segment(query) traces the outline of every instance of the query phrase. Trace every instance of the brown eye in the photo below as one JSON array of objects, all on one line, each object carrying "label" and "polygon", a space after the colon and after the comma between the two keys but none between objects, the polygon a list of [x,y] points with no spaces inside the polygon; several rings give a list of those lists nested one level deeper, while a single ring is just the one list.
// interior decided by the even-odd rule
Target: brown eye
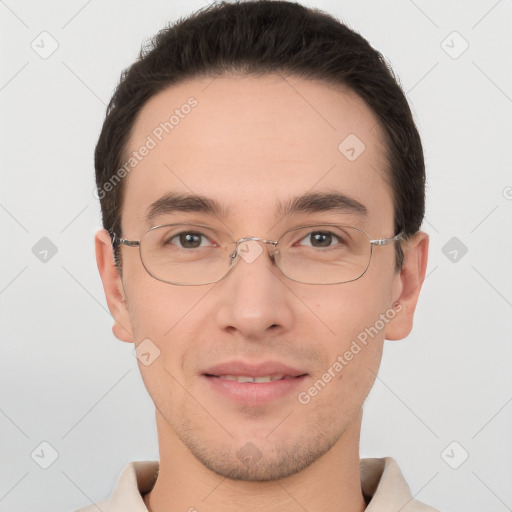
[{"label": "brown eye", "polygon": [[327,231],[313,231],[306,236],[301,240],[299,245],[304,246],[309,246],[315,248],[323,248],[332,247],[341,242],[340,238],[331,232]]},{"label": "brown eye", "polygon": [[311,244],[312,246],[317,247],[327,247],[331,245],[332,239],[333,238],[331,233],[321,232],[314,232],[310,235]]},{"label": "brown eye", "polygon": [[202,234],[198,232],[182,232],[172,237],[169,241],[169,243],[176,245],[180,248],[187,249],[193,249],[201,247],[209,244],[208,239]]}]

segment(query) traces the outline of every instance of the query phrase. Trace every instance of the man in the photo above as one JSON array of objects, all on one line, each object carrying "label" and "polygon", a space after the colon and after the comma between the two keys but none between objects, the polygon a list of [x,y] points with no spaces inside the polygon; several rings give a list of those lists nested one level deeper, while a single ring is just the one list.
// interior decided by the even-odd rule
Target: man
[{"label": "man", "polygon": [[[125,72],[111,101],[94,157],[104,228],[96,236],[96,255],[117,339],[135,344],[144,383],[155,405],[160,462],[136,462],[126,466],[110,498],[97,506],[107,511],[321,511],[434,511],[413,498],[394,459],[359,459],[362,406],[376,378],[385,339],[398,340],[408,336],[427,264],[428,236],[420,228],[424,213],[424,164],[421,144],[407,101],[382,57],[360,36],[324,13],[286,2],[252,1],[212,6],[160,32],[135,64]],[[82,511],[98,510],[93,504]]]}]

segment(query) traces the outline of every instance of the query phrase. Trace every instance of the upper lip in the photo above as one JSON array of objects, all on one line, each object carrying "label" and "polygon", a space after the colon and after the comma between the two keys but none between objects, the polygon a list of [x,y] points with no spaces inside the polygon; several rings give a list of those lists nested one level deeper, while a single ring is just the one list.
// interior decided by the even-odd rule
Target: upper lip
[{"label": "upper lip", "polygon": [[292,377],[297,377],[308,373],[304,371],[279,362],[269,361],[253,364],[243,361],[235,360],[218,364],[207,369],[203,374],[215,376],[228,375],[240,376],[257,377],[280,375]]}]

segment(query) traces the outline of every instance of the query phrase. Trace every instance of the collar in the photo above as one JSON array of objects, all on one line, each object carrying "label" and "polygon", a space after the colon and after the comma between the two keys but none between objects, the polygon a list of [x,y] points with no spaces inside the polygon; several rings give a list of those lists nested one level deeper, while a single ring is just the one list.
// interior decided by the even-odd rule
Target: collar
[{"label": "collar", "polygon": [[[360,459],[361,486],[363,494],[368,505],[365,512],[439,512],[434,509],[414,499],[396,461],[390,457],[382,458],[368,458]],[[127,464],[123,470],[109,499],[99,504],[104,512],[147,512],[142,496],[152,489],[158,475],[159,461],[136,461]],[[76,511],[80,512],[92,512],[97,510],[95,504]]]}]

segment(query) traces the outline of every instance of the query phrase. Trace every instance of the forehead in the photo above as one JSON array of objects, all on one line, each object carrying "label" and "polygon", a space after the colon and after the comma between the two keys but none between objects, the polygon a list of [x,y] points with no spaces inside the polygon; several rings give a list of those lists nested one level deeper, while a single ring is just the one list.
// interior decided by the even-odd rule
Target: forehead
[{"label": "forehead", "polygon": [[141,229],[148,207],[167,193],[192,194],[212,198],[247,228],[261,229],[262,223],[274,223],[283,203],[306,193],[327,192],[340,192],[364,204],[368,211],[368,227],[387,229],[392,227],[393,214],[391,189],[387,181],[385,149],[377,119],[356,94],[315,81],[274,74],[256,77],[229,75],[190,80],[168,88],[151,98],[143,107],[136,118],[126,150],[125,159],[131,169],[126,176],[122,221],[123,232],[133,233]]}]

